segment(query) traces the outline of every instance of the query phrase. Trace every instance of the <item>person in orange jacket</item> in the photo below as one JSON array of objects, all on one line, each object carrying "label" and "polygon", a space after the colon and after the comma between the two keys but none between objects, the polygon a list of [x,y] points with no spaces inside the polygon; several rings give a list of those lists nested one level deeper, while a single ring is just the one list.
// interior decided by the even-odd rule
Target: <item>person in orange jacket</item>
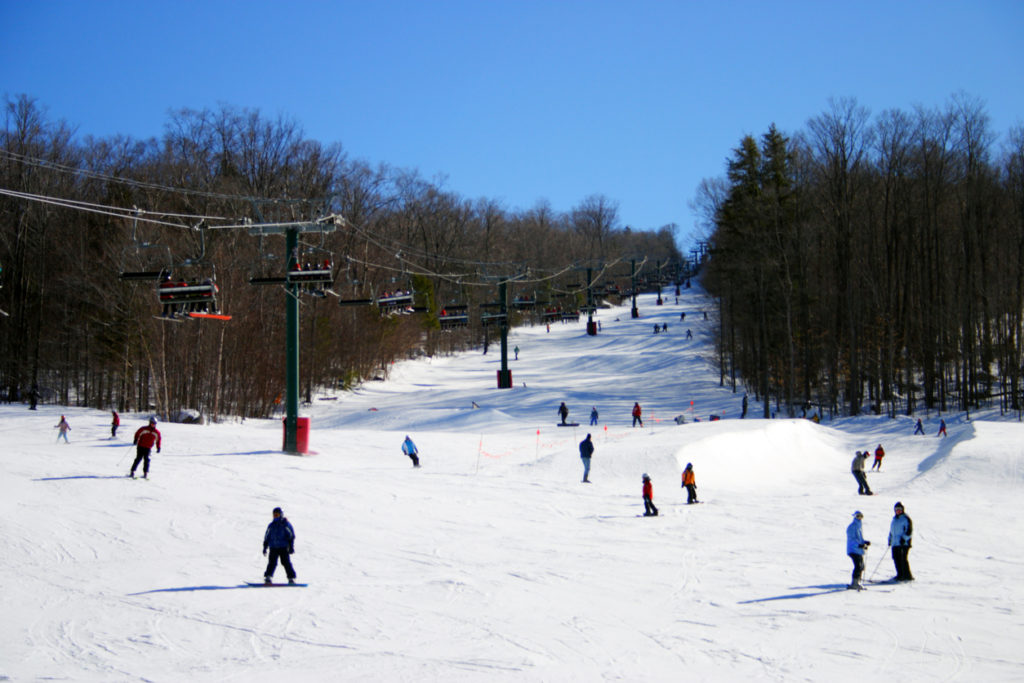
[{"label": "person in orange jacket", "polygon": [[156,426],[156,418],[150,417],[148,424],[138,429],[135,433],[133,440],[133,444],[137,446],[137,454],[128,476],[134,478],[136,469],[141,461],[143,464],[143,478],[148,478],[148,473],[150,462],[150,455],[151,449],[155,446],[158,453],[161,451],[161,435]]},{"label": "person in orange jacket", "polygon": [[644,516],[658,516],[658,510],[653,503],[653,488],[649,475],[645,473],[642,475],[643,485],[643,489],[642,490],[645,509]]},{"label": "person in orange jacket", "polygon": [[687,504],[698,503],[696,491],[695,479],[692,464],[688,462],[682,475],[682,485],[687,489],[688,497]]}]

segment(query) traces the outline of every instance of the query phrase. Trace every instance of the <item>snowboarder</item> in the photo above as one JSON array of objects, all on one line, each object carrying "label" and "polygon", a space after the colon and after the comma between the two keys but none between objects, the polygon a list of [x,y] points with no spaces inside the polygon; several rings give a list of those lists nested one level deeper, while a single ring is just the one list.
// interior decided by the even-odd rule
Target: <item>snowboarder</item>
[{"label": "snowboarder", "polygon": [[864,468],[868,455],[868,451],[857,451],[854,459],[851,464],[851,471],[858,484],[858,494],[863,495],[873,495],[868,485]]},{"label": "snowboarder", "polygon": [[111,433],[111,438],[116,438],[116,433],[118,428],[120,424],[119,416],[115,409],[110,410],[112,414]]},{"label": "snowboarder", "polygon": [[414,469],[420,467],[418,455],[418,450],[416,446],[408,435],[406,435],[402,445],[402,452],[412,460]]},{"label": "snowboarder", "polygon": [[65,443],[69,443],[67,433],[71,428],[64,415],[62,415],[58,424],[54,427],[59,430],[57,438],[58,443],[63,436]]},{"label": "snowboarder", "polygon": [[592,410],[590,416],[590,425],[595,427],[598,423],[598,419],[599,415],[596,406],[592,406]]},{"label": "snowboarder", "polygon": [[653,503],[653,488],[650,478],[647,473],[642,474],[643,487],[642,491],[645,510],[644,516],[658,516],[658,510]]},{"label": "snowboarder", "polygon": [[564,401],[561,403],[557,411],[560,416],[562,425],[567,425],[566,421],[569,413],[569,411]]},{"label": "snowboarder", "polygon": [[263,555],[268,557],[268,563],[264,575],[264,583],[270,584],[279,559],[284,568],[290,585],[295,583],[296,573],[291,563],[290,556],[294,551],[295,532],[289,521],[283,515],[281,507],[275,507],[273,511],[273,521],[268,525],[263,542]]},{"label": "snowboarder", "polygon": [[148,478],[148,472],[150,464],[150,455],[151,449],[155,446],[158,453],[161,451],[161,435],[156,426],[156,417],[151,417],[146,425],[140,428],[134,433],[133,444],[137,446],[137,453],[129,474],[131,478],[135,478],[135,470],[141,461],[143,464],[143,478]]},{"label": "snowboarder", "polygon": [[695,476],[692,464],[688,462],[682,474],[682,486],[686,488],[688,496],[687,504],[691,504],[698,503],[696,491]]},{"label": "snowboarder", "polygon": [[940,418],[940,426],[937,435],[938,436],[946,437],[947,435],[946,428],[946,424],[944,420]]},{"label": "snowboarder", "polygon": [[891,548],[896,574],[895,581],[913,581],[908,558],[913,530],[911,518],[904,513],[904,508],[901,502],[897,501],[894,506],[894,515],[890,528],[888,543]]},{"label": "snowboarder", "polygon": [[586,438],[579,444],[580,457],[584,468],[582,483],[589,483],[589,474],[591,462],[591,458],[594,451],[594,446],[591,438],[591,434],[587,434]]},{"label": "snowboarder", "polygon": [[636,401],[632,410],[632,417],[633,419],[632,426],[636,427],[638,422],[641,428],[643,427],[643,423],[641,418],[642,412],[641,408]]},{"label": "snowboarder", "polygon": [[874,453],[874,461],[871,470],[875,470],[876,468],[880,471],[882,462],[885,452],[881,444],[879,444]]},{"label": "snowboarder", "polygon": [[913,434],[914,435],[920,434],[923,435],[925,434],[923,427],[922,421],[919,417],[916,422],[915,430]]},{"label": "snowboarder", "polygon": [[846,528],[847,542],[847,553],[853,563],[853,570],[851,582],[846,588],[859,590],[863,589],[860,583],[864,568],[864,552],[871,542],[863,540],[862,529],[863,514],[858,510],[853,513],[854,520]]}]

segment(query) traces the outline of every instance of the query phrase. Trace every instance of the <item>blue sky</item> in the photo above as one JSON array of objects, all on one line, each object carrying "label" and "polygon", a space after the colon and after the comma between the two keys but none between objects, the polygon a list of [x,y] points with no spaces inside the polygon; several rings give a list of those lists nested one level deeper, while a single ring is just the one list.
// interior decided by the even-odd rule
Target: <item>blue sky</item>
[{"label": "blue sky", "polygon": [[248,2],[0,0],[0,94],[34,96],[53,119],[66,119],[83,135],[161,136],[170,110],[215,108],[222,104],[293,118],[313,140],[341,143],[351,157],[419,170],[426,178],[444,177],[444,187],[465,197],[496,199],[509,209],[530,208],[542,199],[564,212],[596,193],[618,202],[620,224],[645,229],[677,223],[682,247],[691,242],[695,217],[688,206],[701,179],[723,175],[725,160],[744,134],[761,135],[773,122],[786,134],[802,129],[808,119],[825,111],[830,97],[854,97],[871,111],[945,105],[958,90],[985,101],[996,134],[1024,122],[1024,1],[803,2],[510,1]]}]

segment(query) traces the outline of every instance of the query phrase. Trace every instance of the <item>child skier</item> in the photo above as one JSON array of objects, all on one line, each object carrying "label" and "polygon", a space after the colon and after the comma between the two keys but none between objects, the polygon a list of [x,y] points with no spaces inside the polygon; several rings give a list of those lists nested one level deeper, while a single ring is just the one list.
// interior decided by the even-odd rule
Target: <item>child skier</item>
[{"label": "child skier", "polygon": [[650,477],[645,472],[642,476],[643,484],[643,489],[642,489],[644,505],[645,509],[644,516],[658,516],[658,510],[653,503],[653,489]]},{"label": "child skier", "polygon": [[279,506],[273,509],[273,521],[268,525],[263,542],[263,554],[268,557],[268,562],[264,576],[264,582],[270,585],[279,559],[285,570],[289,585],[295,583],[296,574],[290,560],[290,556],[294,551],[295,532],[289,521],[283,515],[283,511]]},{"label": "child skier", "polygon": [[59,430],[57,438],[58,443],[63,436],[65,443],[69,443],[67,433],[71,429],[64,415],[61,415],[60,422],[54,427]]}]

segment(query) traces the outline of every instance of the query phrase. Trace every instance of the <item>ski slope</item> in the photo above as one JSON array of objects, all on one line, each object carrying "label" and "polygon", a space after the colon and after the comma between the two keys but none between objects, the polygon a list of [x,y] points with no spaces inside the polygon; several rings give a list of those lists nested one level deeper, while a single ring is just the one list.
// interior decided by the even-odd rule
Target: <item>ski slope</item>
[{"label": "ski slope", "polygon": [[[495,389],[499,348],[396,364],[389,379],[311,405],[310,456],[283,456],[280,421],[245,420],[212,425],[160,424],[164,443],[147,480],[125,478],[132,459],[131,434],[149,414],[123,414],[121,434],[109,439],[109,413],[79,408],[0,406],[0,583],[0,680],[188,681],[737,681],[1019,681],[1024,673],[1024,519],[1021,502],[1024,426],[996,415],[945,415],[950,437],[936,438],[938,414],[924,416],[927,436],[912,436],[913,418],[854,417],[817,425],[807,420],[763,420],[752,396],[747,419],[739,420],[741,396],[718,385],[703,294],[695,287],[657,307],[652,296],[640,297],[641,319],[630,320],[628,307],[600,309],[601,334],[588,338],[584,322],[513,330],[509,343],[521,347],[510,390]],[[899,499],[914,522],[913,583],[846,591],[852,565],[845,554],[845,529],[854,510],[863,510],[867,574],[883,580],[895,572],[884,548],[893,505]],[[306,588],[248,588],[263,575],[262,534],[279,504],[297,531],[295,566]],[[880,444],[887,450],[882,471],[867,473],[875,496],[858,496],[849,468],[853,453]],[[596,442],[590,484],[583,484],[577,444],[589,432]],[[687,506],[679,475],[687,462],[694,463],[701,505]],[[660,517],[642,519],[641,474],[650,473]],[[423,467],[415,470],[399,448],[406,433],[418,443]],[[579,428],[556,428],[559,402],[566,401]],[[71,444],[55,443],[59,415],[69,417]],[[644,428],[630,427],[633,401],[644,407]],[[601,412],[598,426],[587,427],[591,405]],[[653,324],[664,322],[670,330],[653,335]]]}]

